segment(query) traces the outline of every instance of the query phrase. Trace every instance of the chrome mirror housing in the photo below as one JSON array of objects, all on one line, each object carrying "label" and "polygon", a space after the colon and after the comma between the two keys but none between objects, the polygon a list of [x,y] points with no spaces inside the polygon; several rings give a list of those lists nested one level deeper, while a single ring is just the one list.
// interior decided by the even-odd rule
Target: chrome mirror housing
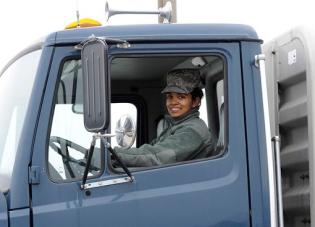
[{"label": "chrome mirror housing", "polygon": [[136,134],[136,127],[134,122],[131,116],[127,115],[123,115],[125,116],[120,117],[118,121],[117,122],[115,131],[117,144],[123,148],[127,149],[131,147],[133,144],[135,140]]}]

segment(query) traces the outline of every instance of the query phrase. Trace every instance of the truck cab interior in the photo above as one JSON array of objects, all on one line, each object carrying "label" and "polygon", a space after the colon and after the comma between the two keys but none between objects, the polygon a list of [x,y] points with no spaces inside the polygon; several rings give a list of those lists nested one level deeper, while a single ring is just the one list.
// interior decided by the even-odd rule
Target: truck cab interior
[{"label": "truck cab interior", "polygon": [[[225,136],[224,123],[225,119],[224,100],[225,92],[224,85],[225,66],[224,59],[218,55],[158,55],[143,55],[121,56],[110,59],[109,64],[111,95],[111,116],[110,125],[107,133],[115,134],[116,123],[122,116],[130,115],[136,126],[136,138],[133,147],[138,147],[156,138],[158,131],[157,127],[159,122],[167,112],[165,106],[165,95],[161,94],[166,82],[165,77],[168,72],[175,69],[198,69],[202,78],[204,96],[200,109],[200,118],[204,120],[216,141],[215,149],[210,158],[218,157],[224,153]],[[56,182],[74,180],[82,177],[85,166],[88,150],[93,135],[84,128],[82,105],[83,89],[81,59],[71,59],[65,61],[60,72],[60,80],[56,90],[55,105],[50,134],[51,140],[48,147],[48,169],[51,180]],[[93,157],[92,167],[89,171],[89,177],[99,176],[104,171],[105,160],[101,146],[97,143]],[[119,146],[113,136],[109,141],[112,147]]]}]

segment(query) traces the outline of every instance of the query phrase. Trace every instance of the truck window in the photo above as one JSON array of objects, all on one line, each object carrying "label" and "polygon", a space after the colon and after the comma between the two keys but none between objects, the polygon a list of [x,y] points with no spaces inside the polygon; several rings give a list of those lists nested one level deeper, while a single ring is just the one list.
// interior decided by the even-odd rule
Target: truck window
[{"label": "truck window", "polygon": [[[220,137],[220,133],[224,135],[224,114],[220,113],[225,111],[221,106],[224,101],[224,91],[223,86],[217,85],[223,83],[225,71],[224,66],[224,60],[218,56],[197,56],[199,55],[191,56],[171,56],[121,57],[113,59],[110,66],[111,70],[111,84],[112,94],[119,94],[123,93],[136,94],[144,98],[147,110],[145,116],[148,123],[146,127],[147,136],[147,140],[138,145],[136,149],[127,149],[127,151],[118,148],[116,149],[122,160],[126,160],[127,166],[132,167],[152,167],[185,163],[188,161],[194,161],[217,157],[224,153],[225,141],[225,137]],[[166,96],[161,93],[166,83],[166,74],[172,70],[194,70],[200,72],[202,83],[201,87],[204,94],[201,105],[199,109],[200,117],[204,122],[208,128],[206,133],[199,131],[197,137],[207,135],[211,142],[202,142],[206,146],[189,155],[184,154],[177,148],[184,144],[190,145],[195,142],[192,138],[181,139],[174,149],[170,146],[165,148],[163,134],[170,125],[166,125],[161,131],[160,122],[166,119],[165,114],[168,114],[166,107]],[[168,154],[160,158],[154,158],[169,149],[173,150],[168,153],[179,151],[175,158]],[[137,152],[143,156],[136,157]],[[153,157],[148,159],[151,153]],[[117,163],[114,160],[114,168]],[[158,148],[158,143],[162,145]],[[177,160],[180,155],[182,157]],[[165,158],[165,160],[159,161]]]},{"label": "truck window", "polygon": [[[119,118],[125,115],[130,115],[136,123],[136,141],[130,149],[137,149],[145,144],[149,144],[160,135],[159,124],[167,113],[165,105],[165,94],[160,94],[165,86],[165,75],[170,71],[176,69],[192,69],[200,72],[202,83],[201,87],[204,96],[199,110],[200,118],[204,121],[210,143],[203,147],[208,155],[199,155],[201,152],[188,159],[183,160],[183,162],[214,158],[223,152],[226,140],[220,134],[224,133],[224,114],[222,118],[224,95],[223,83],[224,77],[224,61],[218,56],[172,56],[124,57],[114,58],[110,64],[111,89],[112,99],[110,128],[107,133],[115,134],[116,124]],[[69,181],[82,178],[87,156],[87,149],[89,148],[92,136],[84,127],[82,102],[82,73],[80,60],[66,60],[63,66],[55,100],[55,108],[52,120],[48,153],[48,169],[51,179],[56,182]],[[119,171],[119,166],[112,166],[113,162],[104,163],[105,158],[98,143],[92,162],[93,164],[89,172],[89,177],[96,177],[103,173],[105,164]],[[110,142],[113,148],[119,147],[115,139],[111,137]],[[170,163],[177,164],[181,162]]]},{"label": "truck window", "polygon": [[0,175],[10,178],[12,171],[19,139],[23,125],[33,85],[36,72],[41,54],[41,50],[38,50],[31,52],[24,55],[19,58],[8,67],[0,77],[0,104],[1,108],[0,127]]},{"label": "truck window", "polygon": [[[82,92],[82,81],[81,62],[78,60],[71,60],[64,63],[57,92],[50,136],[48,155],[48,169],[50,177],[53,181],[58,182],[69,181],[82,178],[84,171],[89,147],[92,139],[92,134],[85,129],[83,119]],[[95,177],[102,173],[104,165],[104,160],[99,143],[97,143],[93,156],[92,165],[89,171],[89,177]],[[135,105],[131,103],[119,102],[111,103],[111,111],[114,113],[125,111],[136,121],[137,117],[137,109]],[[119,115],[115,114],[111,114],[111,128],[115,129]],[[116,146],[117,144],[116,139],[110,139],[112,146]]]}]

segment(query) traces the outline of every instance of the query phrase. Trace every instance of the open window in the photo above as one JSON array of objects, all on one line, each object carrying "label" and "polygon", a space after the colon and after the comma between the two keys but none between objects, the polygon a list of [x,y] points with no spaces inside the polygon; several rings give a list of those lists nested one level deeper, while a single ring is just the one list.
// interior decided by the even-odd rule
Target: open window
[{"label": "open window", "polygon": [[[145,140],[137,144],[137,148],[144,144],[149,144],[153,140],[160,135],[161,131],[159,122],[167,112],[165,105],[165,95],[160,94],[165,86],[167,72],[177,69],[193,69],[199,71],[203,82],[202,90],[204,95],[199,111],[200,117],[206,124],[213,140],[213,146],[211,151],[207,157],[203,156],[185,160],[183,163],[199,160],[218,157],[224,153],[226,143],[225,116],[226,108],[224,102],[225,92],[224,88],[225,70],[225,64],[224,59],[219,55],[189,55],[145,56],[131,56],[113,58],[110,64],[111,88],[111,92],[113,96],[120,94],[129,95],[137,95],[143,99],[146,107],[146,110],[140,119],[138,127],[145,136]],[[128,113],[124,110],[120,110],[119,114]],[[173,162],[172,164],[181,164],[178,162]]]},{"label": "open window", "polygon": [[[158,134],[157,126],[161,118],[166,114],[165,97],[161,92],[165,85],[165,75],[170,71],[176,69],[194,69],[200,71],[203,83],[203,91],[204,95],[200,109],[200,117],[206,124],[214,142],[213,150],[207,158],[213,158],[223,153],[226,144],[225,131],[224,86],[225,64],[223,58],[218,55],[191,55],[145,56],[136,56],[116,57],[111,60],[109,67],[111,82],[111,94],[112,100],[110,129],[107,133],[114,134],[117,121],[122,116],[129,114],[136,124],[136,139],[132,147],[139,147],[146,143],[150,143]],[[56,91],[54,112],[52,120],[48,150],[48,170],[50,178],[55,182],[63,182],[82,178],[86,163],[87,153],[92,137],[91,133],[85,129],[83,121],[83,108],[82,91],[83,87],[81,61],[75,59],[65,60],[62,68],[60,78]],[[92,164],[87,177],[91,178],[99,176],[103,172],[105,164],[104,154],[101,150],[100,144],[97,144],[92,160]],[[111,138],[110,142],[113,147],[118,146],[115,138]]]}]

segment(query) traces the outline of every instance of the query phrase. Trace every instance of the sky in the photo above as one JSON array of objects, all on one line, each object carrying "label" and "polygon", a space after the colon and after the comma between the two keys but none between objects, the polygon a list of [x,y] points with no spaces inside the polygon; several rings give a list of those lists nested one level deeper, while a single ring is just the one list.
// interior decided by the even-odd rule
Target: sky
[{"label": "sky", "polygon": [[[66,25],[76,20],[76,10],[79,9],[81,19],[87,17],[100,21],[103,25],[157,23],[157,16],[153,15],[147,15],[143,16],[135,15],[118,15],[113,17],[107,22],[105,21],[104,12],[106,0],[2,0],[0,8],[0,21],[1,25],[0,40],[0,71],[7,62],[21,50],[39,39],[54,31],[63,30]],[[255,28],[260,38],[267,42],[294,27],[300,25],[307,25],[315,27],[314,0],[219,0],[215,1],[207,0],[177,0],[177,23],[231,23],[246,24]],[[157,0],[108,0],[110,8],[124,10],[157,10]]]}]

